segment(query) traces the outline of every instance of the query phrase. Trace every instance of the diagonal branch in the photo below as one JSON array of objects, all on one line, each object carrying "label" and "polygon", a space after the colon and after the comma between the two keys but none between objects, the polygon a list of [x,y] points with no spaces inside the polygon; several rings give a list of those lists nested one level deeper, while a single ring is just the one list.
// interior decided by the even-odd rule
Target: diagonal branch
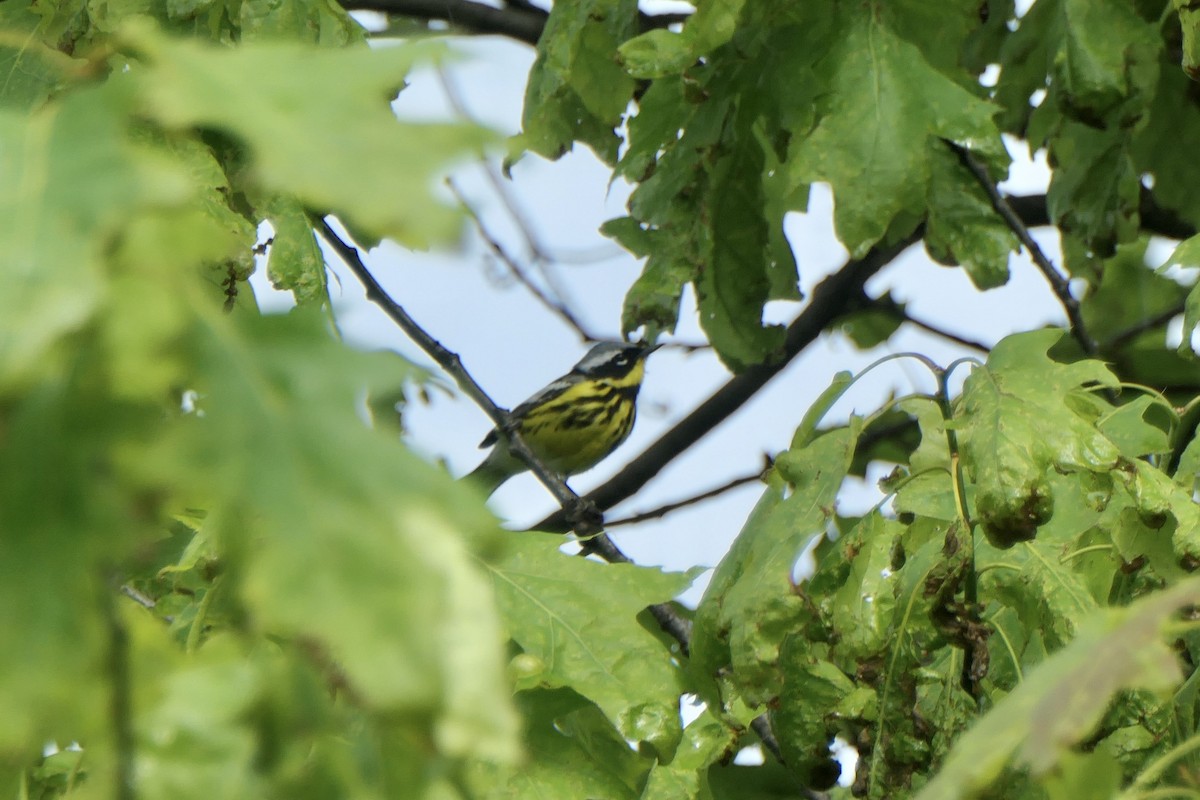
[{"label": "diagonal branch", "polygon": [[1071,293],[1068,280],[1061,275],[1033,239],[1026,225],[1001,194],[999,190],[988,174],[986,168],[967,149],[947,140],[943,140],[975,178],[980,186],[987,194],[994,209],[1005,222],[1028,252],[1037,267],[1043,274],[1066,313],[1071,333],[1087,356],[1095,356],[1098,350],[1096,342],[1088,333],[1082,316],[1079,301]]},{"label": "diagonal branch", "polygon": [[[866,281],[924,235],[924,226],[919,226],[912,234],[892,246],[873,248],[861,259],[849,262],[814,289],[807,307],[788,327],[783,351],[775,362],[751,366],[730,380],[628,464],[621,472],[586,496],[597,508],[608,509],[638,491],[666,465],[680,455],[748,401],[795,357],[818,337],[825,328],[845,313],[852,301],[861,296]],[[535,530],[564,532],[570,528],[561,512],[555,512],[531,527]]]},{"label": "diagonal branch", "polygon": [[[503,9],[470,0],[338,0],[348,10],[367,10],[424,20],[448,22],[453,27],[472,34],[498,34],[536,47],[549,16],[547,12],[528,3],[510,3]],[[686,21],[690,15],[686,13],[649,14],[638,10],[639,27],[643,31],[666,27]]]},{"label": "diagonal branch", "polygon": [[[580,538],[587,538],[586,546],[610,562],[625,563],[631,561],[601,530],[603,519],[591,502],[576,495],[559,475],[546,467],[531,451],[514,428],[509,414],[498,407],[466,370],[457,354],[450,351],[428,333],[398,304],[386,292],[363,262],[356,248],[343,240],[324,219],[312,214],[309,221],[320,231],[323,238],[333,247],[364,286],[369,299],[381,308],[399,327],[449,374],[453,377],[459,386],[489,417],[507,439],[510,450],[524,462],[553,495],[560,506],[560,512]],[[677,614],[669,604],[650,605],[651,613],[666,632],[675,638],[684,654],[689,653],[691,629],[690,622]]]},{"label": "diagonal branch", "polygon": [[[543,465],[536,457],[513,428],[509,414],[498,407],[490,397],[465,369],[459,356],[446,348],[421,327],[401,306],[392,299],[374,277],[360,257],[356,247],[343,240],[324,219],[314,214],[309,219],[330,246],[334,248],[364,286],[369,299],[382,309],[397,325],[408,336],[452,377],[461,389],[484,411],[504,437],[513,453],[524,462],[551,493],[562,508],[562,512],[577,526],[586,515],[585,504],[566,484],[563,478]],[[589,535],[599,529],[594,520],[580,535]]]},{"label": "diagonal branch", "polygon": [[473,222],[478,232],[497,258],[506,265],[514,277],[545,307],[560,318],[579,335],[584,342],[598,341],[598,337],[588,330],[566,304],[558,301],[546,294],[532,279],[518,262],[486,227],[479,212],[468,202],[455,181],[451,178],[446,181],[450,189]]}]

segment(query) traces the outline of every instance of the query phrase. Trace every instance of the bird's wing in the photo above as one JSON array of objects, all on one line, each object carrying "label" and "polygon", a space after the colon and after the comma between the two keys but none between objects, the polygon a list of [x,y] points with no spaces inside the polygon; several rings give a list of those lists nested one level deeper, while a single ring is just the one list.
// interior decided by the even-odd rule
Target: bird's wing
[{"label": "bird's wing", "polygon": [[[520,420],[534,408],[551,400],[565,391],[579,381],[574,375],[567,375],[556,379],[512,410],[511,415],[514,420]],[[493,427],[478,447],[484,448],[495,444],[498,439],[498,430]]]}]

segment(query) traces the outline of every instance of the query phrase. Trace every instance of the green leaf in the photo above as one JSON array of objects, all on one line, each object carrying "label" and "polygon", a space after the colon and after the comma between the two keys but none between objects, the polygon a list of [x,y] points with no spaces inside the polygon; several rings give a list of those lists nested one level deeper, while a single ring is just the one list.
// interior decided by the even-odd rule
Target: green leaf
[{"label": "green leaf", "polygon": [[855,682],[832,663],[816,659],[806,646],[793,638],[784,644],[781,654],[784,681],[777,708],[771,712],[772,728],[784,750],[785,760],[807,786],[828,784],[831,774],[835,779],[840,769],[829,750],[830,741],[840,732],[841,719],[837,711],[857,689]]},{"label": "green leaf", "polygon": [[[264,194],[288,193],[307,206],[345,216],[344,220],[371,237],[389,236],[419,247],[451,236],[457,227],[457,213],[432,199],[427,184],[446,163],[478,149],[487,138],[480,130],[464,125],[399,123],[385,100],[402,85],[403,76],[416,62],[432,58],[437,51],[420,47],[320,49],[293,44],[257,44],[226,51],[186,41],[170,42],[144,29],[127,33],[130,42],[144,52],[147,66],[131,75],[143,101],[145,113],[168,128],[217,128],[246,144],[253,158],[253,181]],[[312,76],[302,83],[294,79],[300,73]]]},{"label": "green leaf", "polygon": [[635,0],[583,0],[554,5],[538,43],[538,56],[531,70],[526,92],[521,144],[546,157],[556,159],[572,148],[574,141],[586,143],[603,161],[616,163],[619,140],[615,132],[634,92],[635,84],[614,58],[615,49],[636,32],[637,8]]},{"label": "green leaf", "polygon": [[677,699],[682,691],[677,664],[655,636],[638,624],[637,615],[648,605],[668,601],[690,584],[692,576],[627,565],[605,565],[561,553],[562,537],[551,534],[522,533],[513,537],[510,555],[487,566],[508,632],[525,652],[540,659],[545,669],[538,679],[543,686],[569,687],[597,704],[625,738],[653,745],[662,758],[669,759],[681,739]]},{"label": "green leaf", "polygon": [[[1048,648],[1057,649],[1065,645],[1075,637],[1078,624],[1101,607],[1080,575],[1073,570],[1076,564],[1062,560],[1062,547],[1039,540],[1024,542],[1002,553],[982,544],[978,562],[983,573],[980,580],[982,596],[997,599],[1017,612],[1026,630],[1040,631]],[[1021,580],[1013,580],[1008,570],[1018,569]]]},{"label": "green leaf", "polygon": [[996,111],[931,66],[916,47],[898,37],[869,10],[849,7],[839,12],[829,54],[815,65],[817,80],[828,85],[828,94],[821,98],[817,125],[808,136],[792,141],[787,166],[795,182],[827,181],[834,187],[837,236],[855,257],[861,257],[895,225],[894,239],[908,234],[925,214],[932,177],[934,150],[945,147],[938,139],[969,143],[993,153],[1003,153],[991,117]]},{"label": "green leaf", "polygon": [[[1165,68],[1160,71],[1158,84],[1146,115],[1146,122],[1134,129],[1132,141],[1132,150],[1139,172],[1152,174],[1154,178],[1153,196],[1158,203],[1179,213],[1194,226],[1200,225],[1200,200],[1191,189],[1200,179],[1200,163],[1178,146],[1179,142],[1200,134],[1200,108],[1186,100],[1195,85],[1180,70]],[[1200,18],[1194,11],[1192,17]]]},{"label": "green leaf", "polygon": [[395,355],[357,353],[331,338],[324,321],[314,313],[239,320],[213,311],[194,327],[189,342],[200,412],[176,420],[171,434],[141,452],[125,466],[151,484],[191,498],[221,498],[207,521],[239,580],[233,585],[261,633],[303,639],[335,661],[359,699],[371,708],[435,715],[434,736],[444,753],[511,757],[515,719],[507,699],[501,653],[503,639],[483,570],[472,551],[496,550],[499,532],[469,491],[383,435],[364,426],[358,414],[361,391],[401,384],[408,369]]},{"label": "green leaf", "polygon": [[708,785],[708,772],[710,767],[731,758],[736,750],[737,738],[732,728],[725,722],[718,719],[707,708],[684,729],[683,740],[675,758],[668,764],[658,764],[653,767],[641,796],[641,800],[706,800],[711,797]]},{"label": "green leaf", "polygon": [[[732,665],[732,679],[751,706],[764,703],[778,693],[781,679],[778,666],[779,650],[800,619],[804,601],[794,593],[791,577],[797,559],[811,538],[824,534],[830,522],[833,502],[851,461],[861,420],[849,427],[828,432],[808,444],[790,449],[776,460],[776,474],[729,551],[718,566],[697,610],[693,642],[693,661],[711,675]],[[782,479],[794,487],[789,494]]]},{"label": "green leaf", "polygon": [[1157,57],[1162,44],[1153,27],[1138,16],[1129,3],[1115,0],[1061,0],[1064,40],[1055,60],[1055,77],[1060,86],[1059,99],[1074,117],[1084,121],[1098,120],[1132,98],[1143,103],[1148,100],[1148,94],[1157,76]]},{"label": "green leaf", "polygon": [[130,140],[125,128],[133,106],[125,87],[111,84],[74,93],[33,116],[0,111],[0,184],[6,188],[0,198],[0,230],[7,287],[0,294],[0,386],[26,376],[35,367],[43,365],[55,340],[80,328],[105,298],[104,272],[100,257],[126,218],[145,208],[179,206],[188,199],[189,188],[180,170]]},{"label": "green leaf", "polygon": [[268,253],[267,270],[273,286],[277,289],[292,292],[298,306],[325,305],[330,303],[325,260],[305,210],[291,198],[277,197],[268,206],[268,217],[275,232]]},{"label": "green leaf", "polygon": [[1064,124],[1052,144],[1053,159],[1067,166],[1054,172],[1047,195],[1047,206],[1051,217],[1065,234],[1077,237],[1089,251],[1106,258],[1114,254],[1119,243],[1128,242],[1136,238],[1138,226],[1139,177],[1129,154],[1127,134],[1120,130],[1098,130],[1085,124],[1068,122]]},{"label": "green leaf", "polygon": [[[364,41],[366,37],[362,28],[341,5],[327,0],[291,0],[287,3],[276,0],[241,0],[238,22],[243,42],[274,39],[297,41],[310,41],[321,45],[340,46]],[[183,4],[196,0],[181,0]]]},{"label": "green leaf", "polygon": [[962,265],[976,288],[983,290],[1005,285],[1009,277],[1008,256],[1019,248],[1015,235],[994,210],[984,190],[949,148],[931,152],[928,204],[929,213],[924,241],[931,258],[943,264]]},{"label": "green leaf", "polygon": [[1098,285],[1093,285],[1081,301],[1081,312],[1089,333],[1101,341],[1124,334],[1129,330],[1180,306],[1187,292],[1187,288],[1148,266],[1145,258],[1148,241],[1144,238],[1130,244],[1118,246],[1116,256],[1104,262]]},{"label": "green leaf", "polygon": [[770,295],[770,282],[767,274],[769,235],[764,216],[765,200],[762,188],[762,176],[765,160],[763,152],[747,130],[741,130],[741,147],[718,163],[711,177],[709,208],[711,222],[708,259],[700,264],[696,285],[700,324],[723,361],[735,371],[760,362],[783,344],[784,328],[778,325],[762,326],[762,310]]},{"label": "green leaf", "polygon": [[1191,578],[1167,590],[1143,598],[1126,608],[1101,610],[1083,622],[1077,638],[1026,676],[1026,680],[961,737],[938,775],[916,795],[917,800],[951,800],[990,784],[1013,755],[1036,774],[1045,773],[1059,762],[1064,752],[1089,734],[1102,715],[1108,700],[1120,689],[1140,687],[1158,691],[1167,690],[1180,682],[1179,666],[1172,650],[1162,642],[1165,624],[1183,606],[1200,602],[1200,581]]},{"label": "green leaf", "polygon": [[477,763],[471,765],[468,782],[475,793],[470,796],[494,800],[520,800],[524,798],[585,796],[597,800],[634,800],[639,797],[639,787],[645,780],[649,763],[634,752],[600,711],[585,699],[567,689],[539,689],[517,693],[516,702],[526,723],[525,744],[528,760],[518,765],[499,767]]},{"label": "green leaf", "polygon": [[83,65],[42,41],[38,33],[39,18],[30,7],[17,3],[0,4],[0,107],[21,111],[31,111],[40,106]]},{"label": "green leaf", "polygon": [[978,518],[992,542],[1000,547],[1035,536],[1038,527],[1052,516],[1054,501],[1048,482],[1048,472],[1052,469],[1106,471],[1114,467],[1120,454],[1116,446],[1067,403],[1070,397],[1088,383],[1112,387],[1117,380],[1099,361],[1083,361],[1068,365],[1053,362],[1046,353],[1062,335],[1062,331],[1042,330],[1007,337],[994,347],[985,366],[974,370],[964,385],[960,426],[963,464],[975,484]]}]

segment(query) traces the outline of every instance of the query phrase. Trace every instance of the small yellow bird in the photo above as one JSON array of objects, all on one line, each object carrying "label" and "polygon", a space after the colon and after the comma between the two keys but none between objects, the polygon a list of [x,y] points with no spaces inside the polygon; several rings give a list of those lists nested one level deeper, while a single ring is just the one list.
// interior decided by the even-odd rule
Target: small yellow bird
[{"label": "small yellow bird", "polygon": [[[659,346],[640,343],[602,342],[597,344],[565,375],[553,381],[513,410],[511,416],[522,439],[547,467],[565,477],[586,471],[612,453],[630,434],[636,417],[636,400],[644,375],[644,360]],[[527,465],[511,453],[494,428],[479,446],[496,445],[479,467],[466,476],[490,494],[509,478],[528,469]]]}]

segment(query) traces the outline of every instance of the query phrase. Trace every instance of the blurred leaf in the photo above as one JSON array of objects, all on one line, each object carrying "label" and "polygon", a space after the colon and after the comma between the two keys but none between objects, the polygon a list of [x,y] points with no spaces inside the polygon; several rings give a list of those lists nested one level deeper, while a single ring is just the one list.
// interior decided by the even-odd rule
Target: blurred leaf
[{"label": "blurred leaf", "polygon": [[1090,733],[1112,695],[1123,688],[1143,687],[1163,692],[1180,681],[1179,668],[1172,650],[1162,642],[1164,624],[1183,606],[1200,602],[1200,581],[1191,578],[1167,590],[1143,598],[1127,608],[1103,610],[1086,619],[1077,638],[1026,676],[1026,680],[963,736],[936,777],[917,794],[918,800],[970,797],[995,778],[1013,755],[1037,775],[1054,767],[1068,749]]},{"label": "blurred leaf", "polygon": [[[220,128],[247,144],[254,158],[254,179],[263,191],[291,194],[308,207],[341,215],[371,237],[389,236],[418,247],[450,236],[457,228],[457,213],[430,198],[427,186],[434,173],[450,161],[478,149],[488,137],[480,130],[464,125],[399,123],[385,101],[403,85],[403,76],[416,62],[431,59],[438,51],[417,46],[328,50],[283,43],[245,45],[229,52],[190,42],[170,42],[144,29],[128,32],[129,42],[145,53],[147,66],[133,74],[147,114],[170,128]],[[296,73],[312,76],[302,83],[295,81]]]},{"label": "blurred leaf", "polygon": [[128,465],[152,482],[174,482],[223,501],[211,522],[226,555],[240,561],[240,594],[262,631],[308,639],[337,662],[358,694],[373,707],[440,712],[436,728],[439,745],[454,754],[469,750],[509,756],[515,720],[504,695],[499,622],[492,609],[483,572],[464,546],[463,531],[475,531],[474,548],[495,547],[495,524],[477,504],[463,501],[471,492],[362,423],[358,415],[359,392],[400,382],[406,367],[392,355],[356,353],[331,339],[319,317],[293,313],[285,317],[207,320],[193,334],[196,388],[203,400],[199,412],[179,420],[175,432]]},{"label": "blurred leaf", "polygon": [[125,86],[110,84],[72,94],[57,106],[32,116],[0,111],[0,185],[6,187],[0,209],[0,242],[4,242],[5,288],[0,297],[0,384],[8,384],[51,357],[49,348],[57,338],[80,328],[106,295],[100,256],[127,216],[150,206],[167,207],[184,203],[190,191],[179,169],[129,141],[125,122],[133,107]]}]

